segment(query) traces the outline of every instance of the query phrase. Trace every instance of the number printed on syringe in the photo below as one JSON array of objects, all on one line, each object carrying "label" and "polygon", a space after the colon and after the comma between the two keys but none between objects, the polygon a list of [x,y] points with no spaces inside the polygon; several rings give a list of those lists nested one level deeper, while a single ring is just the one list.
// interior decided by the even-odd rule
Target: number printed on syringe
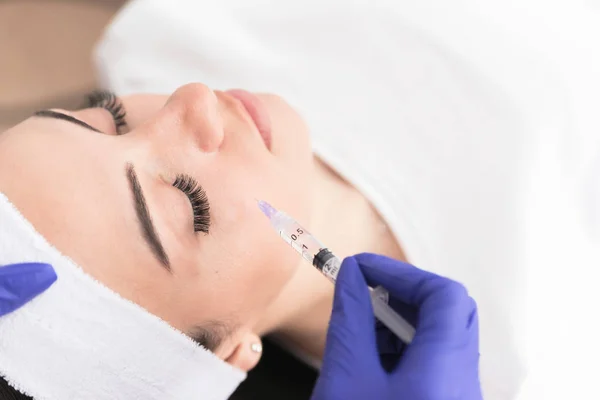
[{"label": "number printed on syringe", "polygon": [[298,224],[294,222],[292,222],[282,227],[279,231],[280,236],[294,248],[297,252],[301,254],[303,258],[312,264],[314,257],[319,251],[322,246],[313,236],[309,234]]},{"label": "number printed on syringe", "polygon": [[336,280],[339,271],[339,267],[338,263],[332,261],[334,261],[335,260],[330,260],[333,262],[328,262],[327,264],[323,266],[323,273],[327,275],[329,277],[334,280]]}]

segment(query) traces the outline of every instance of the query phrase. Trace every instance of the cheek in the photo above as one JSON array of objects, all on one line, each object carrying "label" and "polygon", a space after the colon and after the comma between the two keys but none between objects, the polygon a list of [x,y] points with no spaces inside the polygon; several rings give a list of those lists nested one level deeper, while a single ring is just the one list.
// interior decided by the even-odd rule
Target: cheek
[{"label": "cheek", "polygon": [[300,115],[288,104],[284,100],[277,96],[268,94],[262,94],[258,96],[266,106],[270,114],[272,133],[272,142],[271,151],[277,157],[300,165],[307,160],[311,153],[311,148],[308,127]]},{"label": "cheek", "polygon": [[253,199],[226,210],[216,210],[218,221],[202,256],[202,265],[211,265],[209,272],[214,285],[220,287],[219,292],[228,297],[227,304],[237,320],[250,324],[259,319],[267,308],[280,292],[285,284],[290,280],[298,263],[297,257],[272,229],[266,219],[260,213]]},{"label": "cheek", "polygon": [[[275,157],[275,167],[268,171],[270,188],[269,193],[271,197],[263,198],[307,225],[309,213],[309,203],[313,170],[313,158],[308,128],[302,118],[292,107],[279,97],[271,94],[262,94],[258,96],[268,108],[271,116],[272,124],[273,146],[272,151]],[[262,181],[267,183],[267,178]]]}]

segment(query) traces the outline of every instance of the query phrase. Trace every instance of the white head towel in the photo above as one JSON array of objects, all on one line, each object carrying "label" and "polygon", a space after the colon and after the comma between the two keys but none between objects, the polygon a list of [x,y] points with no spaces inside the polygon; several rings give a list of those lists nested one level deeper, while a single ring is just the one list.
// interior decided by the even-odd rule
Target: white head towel
[{"label": "white head towel", "polygon": [[130,400],[199,399],[226,399],[245,377],[244,373],[221,360],[163,321],[94,280],[70,259],[62,255],[41,236],[4,195],[0,192],[0,265],[23,262],[44,262],[53,265],[58,277],[57,282],[45,292],[17,311],[0,318],[0,374],[14,387],[38,400],[92,399],[97,400],[126,399]]}]

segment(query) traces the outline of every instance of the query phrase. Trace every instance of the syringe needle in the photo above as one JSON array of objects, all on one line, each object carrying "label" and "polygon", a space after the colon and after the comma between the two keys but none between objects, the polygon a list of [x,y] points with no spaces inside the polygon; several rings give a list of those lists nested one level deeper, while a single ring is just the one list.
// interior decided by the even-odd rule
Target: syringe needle
[{"label": "syringe needle", "polygon": [[258,206],[263,213],[271,220],[277,213],[278,211],[268,203],[264,201],[260,200],[258,202]]},{"label": "syringe needle", "polygon": [[[285,242],[289,244],[309,262],[320,271],[331,281],[335,284],[342,261],[337,257],[318,240],[290,216],[276,209],[267,202],[261,200],[257,202],[261,211],[268,217],[271,224]],[[379,286],[372,291],[371,299],[375,316],[402,340],[407,344],[411,342],[415,332],[414,328],[390,307],[388,303],[383,298],[387,298],[387,291]]]}]

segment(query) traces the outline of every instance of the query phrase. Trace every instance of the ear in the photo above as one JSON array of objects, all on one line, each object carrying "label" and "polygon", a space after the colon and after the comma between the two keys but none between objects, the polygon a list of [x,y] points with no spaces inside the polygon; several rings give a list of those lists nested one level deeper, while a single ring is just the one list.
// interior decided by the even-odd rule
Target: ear
[{"label": "ear", "polygon": [[248,372],[258,364],[262,354],[262,343],[259,336],[251,332],[247,332],[243,336],[232,353],[225,361],[241,370]]}]

